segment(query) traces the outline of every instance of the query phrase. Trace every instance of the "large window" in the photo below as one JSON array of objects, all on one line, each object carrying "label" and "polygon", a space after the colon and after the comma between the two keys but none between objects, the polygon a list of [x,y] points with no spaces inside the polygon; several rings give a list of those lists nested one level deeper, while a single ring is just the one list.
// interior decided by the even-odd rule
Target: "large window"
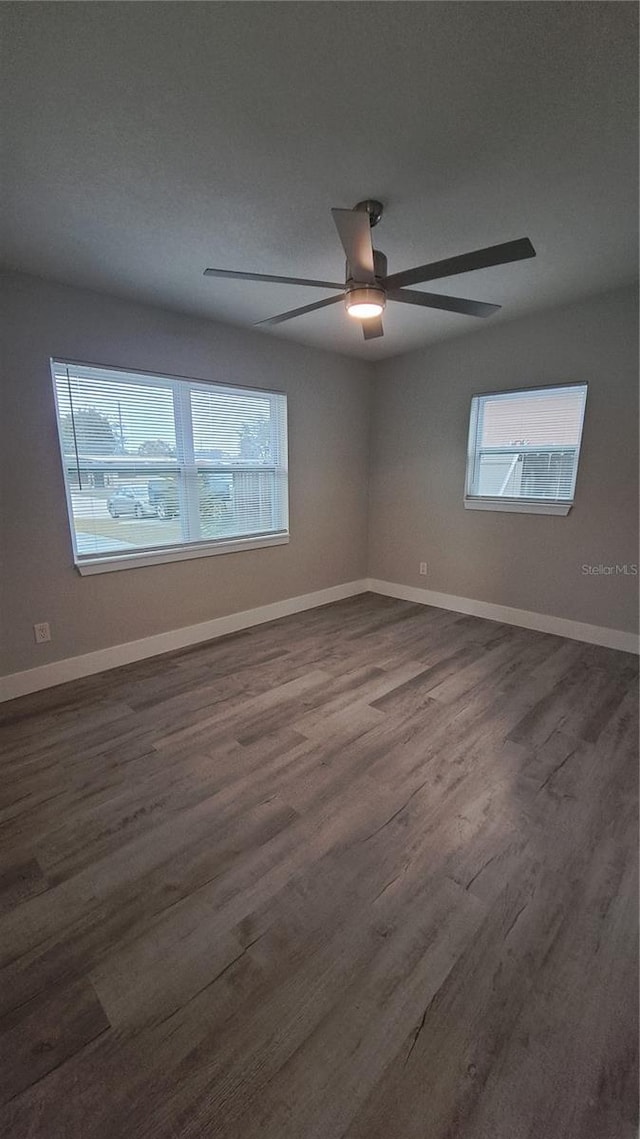
[{"label": "large window", "polygon": [[287,425],[286,397],[281,393],[103,368],[54,360],[52,366],[60,440],[75,561],[81,572],[87,573],[286,542],[288,538]]},{"label": "large window", "polygon": [[471,408],[465,501],[466,508],[568,514],[574,498],[587,390],[586,383],[473,396]]}]

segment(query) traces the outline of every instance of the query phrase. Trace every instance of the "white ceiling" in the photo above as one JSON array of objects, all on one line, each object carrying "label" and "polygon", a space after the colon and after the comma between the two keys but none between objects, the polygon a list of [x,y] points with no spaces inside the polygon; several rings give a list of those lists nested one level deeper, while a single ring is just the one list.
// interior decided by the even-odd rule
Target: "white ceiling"
[{"label": "white ceiling", "polygon": [[[326,291],[203,278],[205,266],[341,280],[345,268],[329,207],[352,207],[360,198],[378,197],[387,207],[374,239],[389,258],[389,272],[528,235],[538,258],[432,283],[424,288],[505,305],[493,322],[631,281],[636,277],[637,63],[635,3],[395,3],[10,3],[1,6],[11,36],[6,71],[12,105],[8,120],[8,206],[4,211],[4,263],[47,277],[244,325],[329,295]],[[374,360],[485,325],[479,319],[388,304],[384,339],[367,342],[339,304],[264,332]]]}]

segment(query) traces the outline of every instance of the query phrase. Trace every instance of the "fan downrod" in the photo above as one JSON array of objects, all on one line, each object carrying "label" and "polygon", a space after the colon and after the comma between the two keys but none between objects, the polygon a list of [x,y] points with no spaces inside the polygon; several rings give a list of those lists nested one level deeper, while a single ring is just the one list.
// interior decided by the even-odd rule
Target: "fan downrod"
[{"label": "fan downrod", "polygon": [[383,205],[379,200],[368,199],[357,203],[354,209],[368,213],[371,228],[375,227],[381,219],[383,212]]}]

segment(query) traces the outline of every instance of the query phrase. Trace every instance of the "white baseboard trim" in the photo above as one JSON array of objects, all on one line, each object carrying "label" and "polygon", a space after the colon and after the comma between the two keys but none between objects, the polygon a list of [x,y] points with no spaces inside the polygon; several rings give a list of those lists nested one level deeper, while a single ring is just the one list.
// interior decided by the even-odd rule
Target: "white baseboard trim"
[{"label": "white baseboard trim", "polygon": [[637,654],[640,650],[639,638],[635,634],[627,632],[410,586],[373,579],[361,579],[178,629],[54,662],[28,670],[0,677],[0,703],[50,687],[219,637],[286,616],[327,604],[366,592],[370,592],[484,618]]},{"label": "white baseboard trim", "polygon": [[369,591],[392,597],[497,621],[631,653],[640,653],[640,638],[633,633],[482,601],[450,595],[426,589],[369,578],[366,584]]},{"label": "white baseboard trim", "polygon": [[233,614],[213,619],[194,625],[57,661],[31,669],[0,677],[0,702],[9,700],[50,687],[219,637],[286,616],[344,599],[367,591],[367,580],[356,580]]}]

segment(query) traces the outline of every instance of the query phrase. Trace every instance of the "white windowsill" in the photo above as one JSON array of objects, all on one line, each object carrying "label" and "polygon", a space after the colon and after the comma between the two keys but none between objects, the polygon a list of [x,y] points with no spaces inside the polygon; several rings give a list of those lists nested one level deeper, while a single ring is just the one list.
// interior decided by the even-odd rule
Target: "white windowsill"
[{"label": "white windowsill", "polygon": [[76,567],[81,576],[137,568],[189,559],[205,557],[287,544],[289,540],[289,533],[276,534],[234,539],[161,550],[140,551],[129,554],[116,554],[112,556],[100,556],[76,561]]},{"label": "white windowsill", "polygon": [[549,500],[524,500],[510,499],[498,497],[494,498],[465,497],[464,502],[465,509],[541,514],[567,516],[574,502],[564,502]]}]

